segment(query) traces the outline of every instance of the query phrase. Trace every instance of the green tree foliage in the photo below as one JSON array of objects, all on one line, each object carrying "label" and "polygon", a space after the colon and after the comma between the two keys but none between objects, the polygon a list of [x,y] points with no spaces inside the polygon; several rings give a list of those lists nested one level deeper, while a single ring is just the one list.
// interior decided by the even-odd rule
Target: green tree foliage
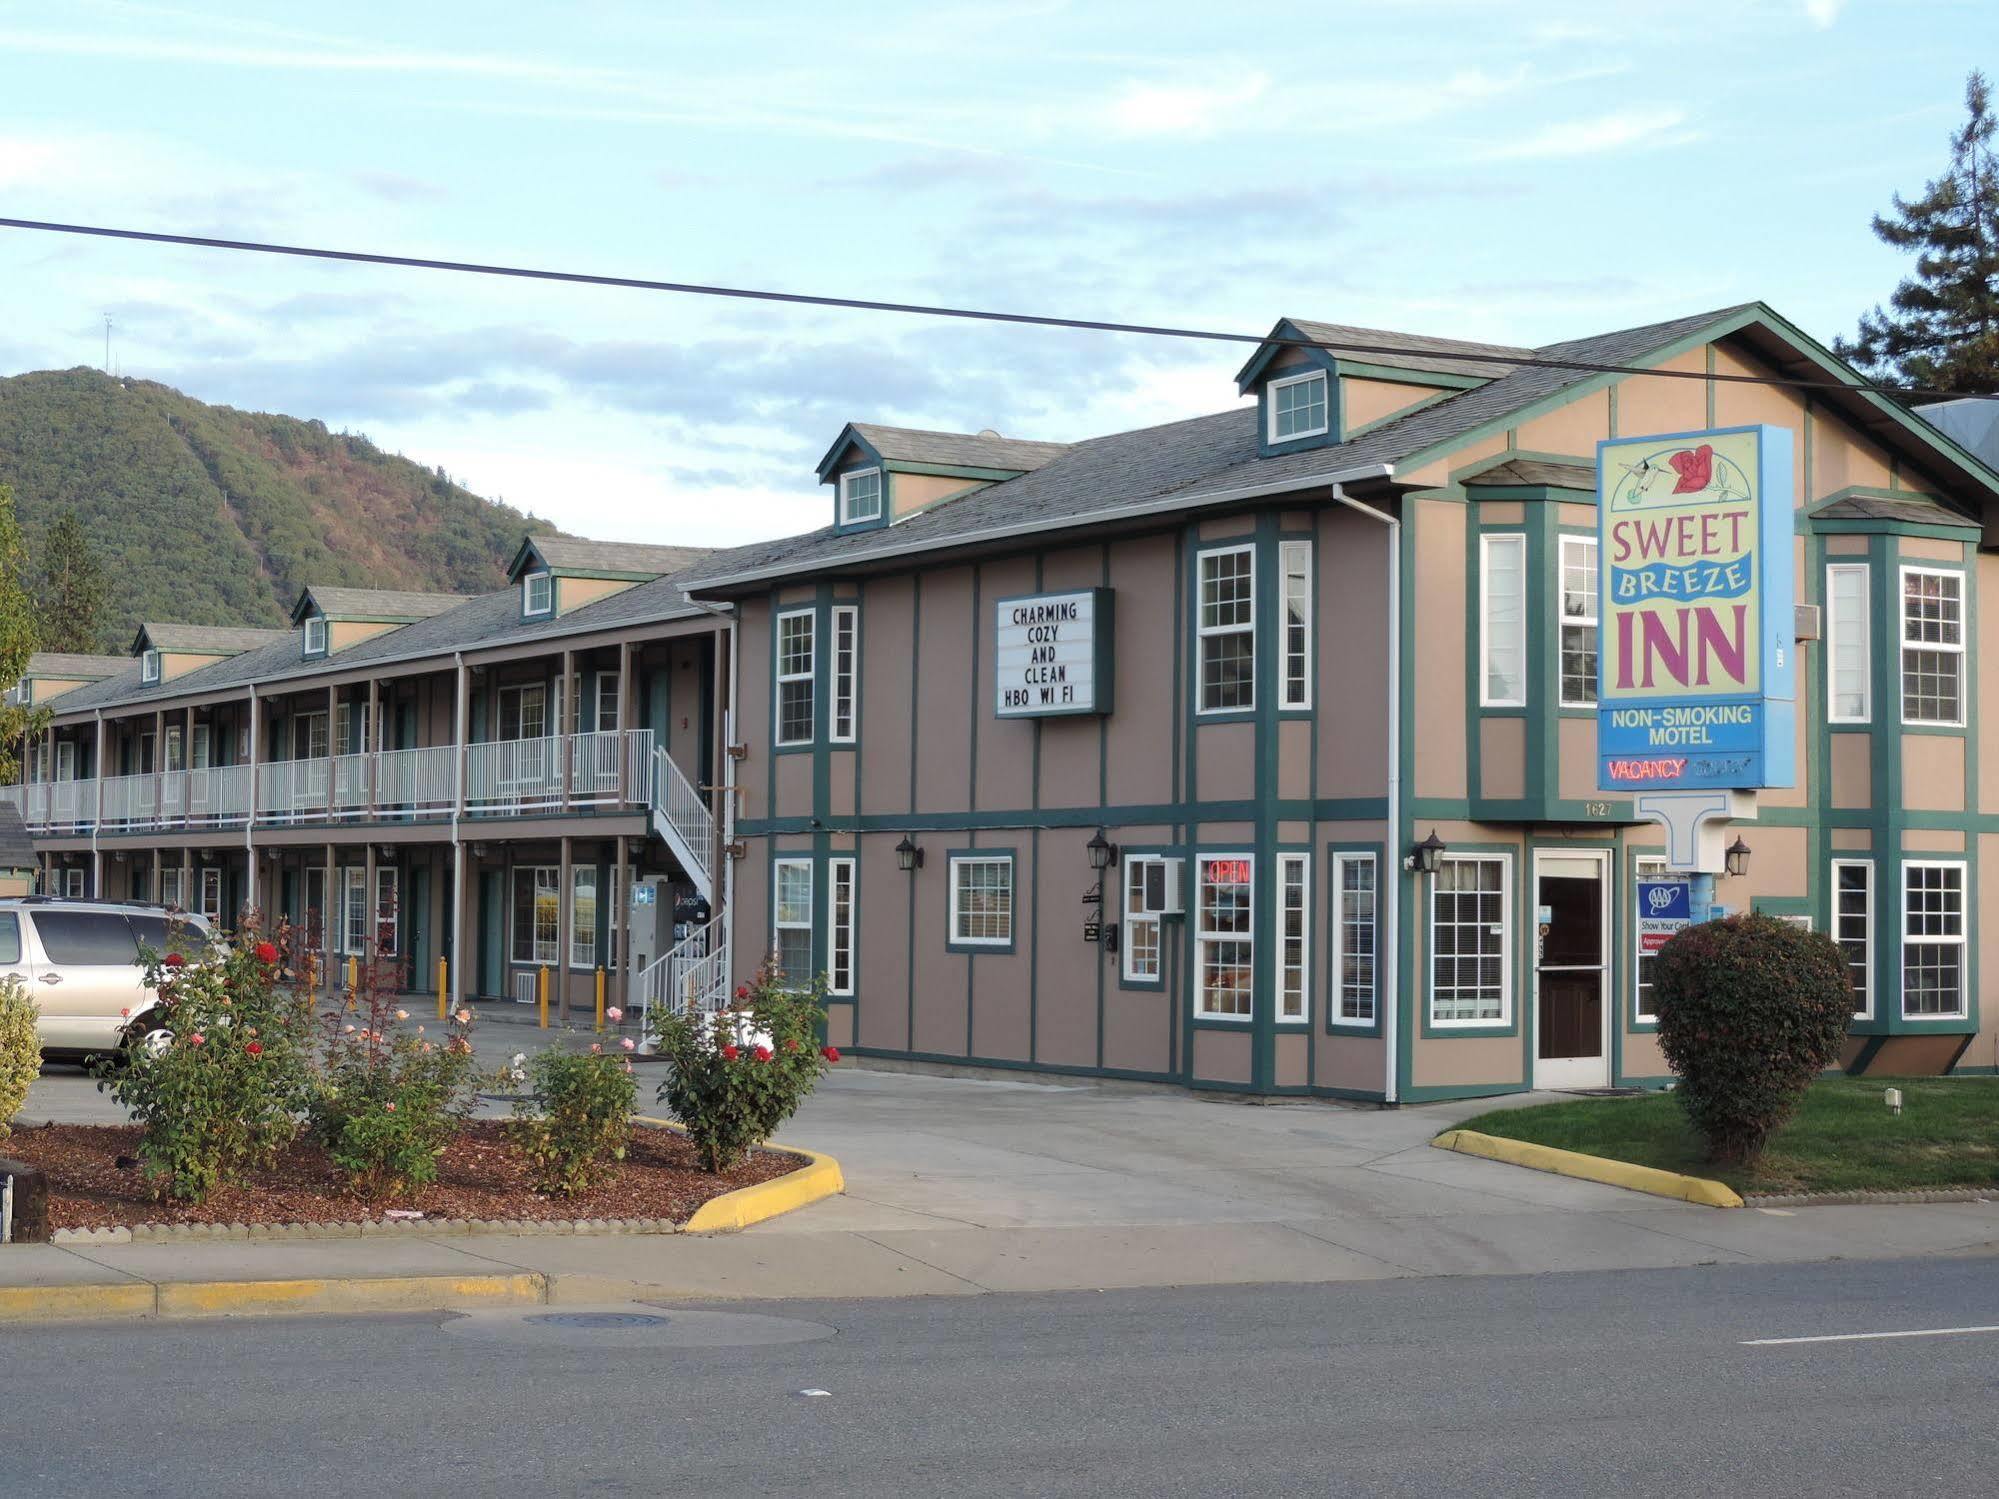
[{"label": "green tree foliage", "polygon": [[[35,612],[27,584],[27,555],[10,488],[0,481],[0,692],[16,686],[37,644]],[[0,785],[18,782],[21,778],[21,748],[25,736],[40,729],[47,711],[34,711],[16,703],[0,703]]]},{"label": "green tree foliage", "polygon": [[1928,183],[1922,195],[1912,201],[1895,194],[1892,215],[1876,215],[1872,228],[1881,241],[1917,255],[1915,274],[1899,283],[1886,310],[1879,306],[1861,317],[1855,340],[1835,342],[1835,351],[1871,377],[1937,389],[1985,393],[1999,391],[1999,166],[1992,147],[1999,120],[1993,115],[1986,78],[1976,70],[1968,77],[1965,95],[1968,119],[1951,138],[1951,162],[1944,175]]},{"label": "green tree foliage", "polygon": [[105,599],[105,583],[102,568],[83,526],[72,509],[63,508],[49,526],[40,553],[37,583],[37,600],[40,616],[40,649],[62,652],[93,653],[105,649],[100,623]]},{"label": "green tree foliage", "polygon": [[423,466],[379,450],[364,437],[332,432],[319,422],[208,405],[162,385],[79,368],[0,378],[0,481],[14,486],[28,545],[35,556],[45,555],[48,533],[63,510],[73,511],[96,552],[109,584],[100,626],[104,639],[122,646],[145,619],[281,627],[304,584],[474,593],[503,587],[505,565],[523,534],[552,528],[517,510],[489,502]]}]

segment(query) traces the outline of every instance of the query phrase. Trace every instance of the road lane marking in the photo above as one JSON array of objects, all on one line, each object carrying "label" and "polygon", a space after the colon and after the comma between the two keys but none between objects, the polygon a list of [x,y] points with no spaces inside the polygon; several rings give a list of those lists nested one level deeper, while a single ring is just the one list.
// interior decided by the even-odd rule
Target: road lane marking
[{"label": "road lane marking", "polygon": [[1773,1346],[1951,1336],[1961,1335],[1999,1333],[1999,1325],[1987,1325],[1931,1329],[1742,1340],[1741,1346]]}]

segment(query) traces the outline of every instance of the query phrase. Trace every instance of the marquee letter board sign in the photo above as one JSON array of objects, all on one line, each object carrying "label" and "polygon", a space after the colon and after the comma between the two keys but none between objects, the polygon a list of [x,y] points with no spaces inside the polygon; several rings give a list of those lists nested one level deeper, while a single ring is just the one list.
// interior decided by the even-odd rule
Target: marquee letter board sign
[{"label": "marquee letter board sign", "polygon": [[1786,428],[1759,425],[1683,434],[1613,439],[1598,444],[1599,619],[1598,780],[1604,790],[1754,788],[1794,785],[1795,682],[1792,435]]},{"label": "marquee letter board sign", "polygon": [[1001,719],[1107,713],[1111,708],[1112,591],[1104,587],[1000,599],[995,606],[995,712]]}]

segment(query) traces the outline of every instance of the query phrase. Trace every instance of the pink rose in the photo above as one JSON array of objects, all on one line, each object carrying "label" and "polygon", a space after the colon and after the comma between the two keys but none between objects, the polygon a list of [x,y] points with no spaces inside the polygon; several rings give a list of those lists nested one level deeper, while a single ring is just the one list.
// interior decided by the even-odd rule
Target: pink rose
[{"label": "pink rose", "polygon": [[385,1104],[385,1110],[392,1113],[396,1111],[397,1105],[392,1101]]},{"label": "pink rose", "polygon": [[197,1047],[205,1044],[205,1037],[202,1032],[196,1031],[190,1037],[190,1044]]},{"label": "pink rose", "polygon": [[605,1014],[606,1019],[615,1024],[623,1019],[623,1010],[615,1006],[606,1009]]},{"label": "pink rose", "polygon": [[631,1038],[621,1038],[620,1045],[624,1051],[629,1052],[635,1050],[636,1042]]}]

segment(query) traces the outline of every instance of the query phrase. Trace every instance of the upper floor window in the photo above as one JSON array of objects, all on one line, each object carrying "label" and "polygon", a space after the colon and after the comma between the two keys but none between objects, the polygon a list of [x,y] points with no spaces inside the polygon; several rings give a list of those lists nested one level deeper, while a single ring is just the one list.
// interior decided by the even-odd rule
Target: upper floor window
[{"label": "upper floor window", "polygon": [[814,733],[815,707],[814,669],[816,622],[811,609],[779,614],[777,622],[776,663],[776,743],[783,745],[809,743]]},{"label": "upper floor window", "polygon": [[149,648],[141,654],[141,681],[148,684],[157,683],[161,680],[161,652],[157,649]]},{"label": "upper floor window", "polygon": [[1269,406],[1269,441],[1275,443],[1324,434],[1329,428],[1327,375],[1323,372],[1315,372],[1271,381],[1267,387]]},{"label": "upper floor window", "polygon": [[553,609],[553,578],[547,570],[541,570],[524,575],[522,580],[523,596],[523,613],[529,616],[547,615]]},{"label": "upper floor window", "polygon": [[1246,545],[1201,553],[1199,560],[1198,638],[1199,674],[1199,712],[1253,709],[1255,703],[1254,548]]},{"label": "upper floor window", "polygon": [[832,692],[829,737],[835,743],[852,743],[856,736],[857,681],[858,669],[858,608],[852,605],[836,605],[831,610],[833,688]]},{"label": "upper floor window", "polygon": [[303,648],[304,654],[308,656],[316,656],[325,654],[328,646],[328,621],[322,616],[309,616],[304,623]]},{"label": "upper floor window", "polygon": [[1904,723],[1927,723],[1958,726],[1964,723],[1963,680],[1964,657],[1963,620],[1963,576],[1960,572],[1907,567],[1902,569],[1902,716]]},{"label": "upper floor window", "polygon": [[1480,613],[1481,703],[1485,706],[1524,706],[1526,702],[1526,538],[1519,534],[1499,534],[1480,537],[1481,567],[1479,585]]},{"label": "upper floor window", "polygon": [[876,520],[881,517],[883,505],[883,477],[879,467],[845,473],[839,479],[840,523],[849,524]]},{"label": "upper floor window", "polygon": [[1308,709],[1311,703],[1311,612],[1312,606],[1311,543],[1301,540],[1282,541],[1279,549],[1283,607],[1280,684],[1280,706],[1287,709]]},{"label": "upper floor window", "polygon": [[1582,707],[1595,706],[1597,699],[1599,608],[1598,595],[1598,543],[1594,537],[1566,536],[1561,538],[1560,701],[1563,706]]},{"label": "upper floor window", "polygon": [[1828,665],[1828,721],[1842,723],[1866,723],[1871,718],[1871,659],[1868,618],[1869,604],[1869,570],[1866,564],[1834,564],[1827,568],[1826,658]]}]

